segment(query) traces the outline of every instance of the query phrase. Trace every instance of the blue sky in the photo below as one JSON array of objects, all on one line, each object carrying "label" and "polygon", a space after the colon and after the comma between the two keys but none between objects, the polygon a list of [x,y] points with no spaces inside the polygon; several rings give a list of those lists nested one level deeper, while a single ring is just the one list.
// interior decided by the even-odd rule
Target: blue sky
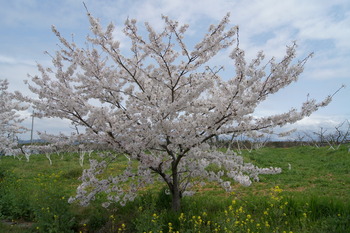
[{"label": "blue sky", "polygon": [[[113,21],[120,31],[126,18],[135,18],[141,23],[147,21],[157,29],[161,29],[163,24],[161,18],[162,14],[180,22],[190,24],[187,40],[190,44],[195,43],[205,32],[209,25],[217,23],[227,12],[231,13],[231,24],[240,26],[240,47],[246,50],[247,57],[252,58],[259,51],[263,49],[268,59],[273,56],[279,58],[284,55],[285,47],[296,40],[298,44],[298,53],[300,60],[312,51],[316,54],[306,65],[304,73],[300,76],[299,81],[282,90],[262,104],[257,111],[257,115],[266,115],[279,113],[294,107],[299,108],[302,102],[306,100],[308,94],[313,98],[320,100],[336,91],[343,83],[347,86],[336,95],[330,105],[292,126],[302,130],[308,129],[316,130],[322,127],[332,127],[350,118],[350,1],[342,0],[310,0],[306,1],[296,0],[203,0],[199,1],[189,0],[85,0],[86,5],[94,16],[100,18],[104,26]],[[22,80],[27,79],[27,74],[37,75],[36,62],[46,66],[50,66],[50,57],[42,53],[46,51],[53,53],[59,49],[57,39],[51,31],[51,25],[55,25],[62,34],[69,38],[74,34],[74,40],[84,46],[83,42],[90,31],[86,11],[81,0],[62,0],[58,1],[50,0],[0,0],[0,79],[8,79],[10,83],[10,91],[19,90],[30,95]],[[35,119],[35,130],[51,132],[66,132],[70,130],[68,122],[57,119]],[[224,65],[226,69],[222,75],[226,77],[233,75],[229,57],[230,49],[222,53],[213,60],[212,65]],[[114,35],[121,40],[121,44],[127,52],[128,42],[121,34]],[[28,127],[30,126],[30,117],[23,123]],[[31,112],[22,113],[29,117]]]}]

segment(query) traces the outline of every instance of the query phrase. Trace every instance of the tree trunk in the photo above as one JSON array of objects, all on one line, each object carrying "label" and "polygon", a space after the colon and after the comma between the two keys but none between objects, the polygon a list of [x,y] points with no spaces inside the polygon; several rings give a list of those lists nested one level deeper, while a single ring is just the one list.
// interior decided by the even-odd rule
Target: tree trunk
[{"label": "tree trunk", "polygon": [[175,212],[180,212],[181,208],[181,196],[180,191],[178,187],[176,189],[174,185],[174,190],[172,190],[172,210]]},{"label": "tree trunk", "polygon": [[181,208],[181,194],[179,180],[177,179],[179,179],[177,171],[177,167],[173,167],[172,172],[173,178],[173,182],[171,191],[172,197],[172,208],[174,212],[180,212]]}]

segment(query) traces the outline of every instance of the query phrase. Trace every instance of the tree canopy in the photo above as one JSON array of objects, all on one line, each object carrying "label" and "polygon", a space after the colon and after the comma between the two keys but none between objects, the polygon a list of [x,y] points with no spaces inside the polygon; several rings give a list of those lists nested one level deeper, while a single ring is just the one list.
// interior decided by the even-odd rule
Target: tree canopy
[{"label": "tree canopy", "polygon": [[[115,39],[115,27],[112,22],[104,29],[98,20],[88,13],[92,35],[88,37],[85,47],[79,47],[76,43],[67,41],[54,26],[52,29],[61,43],[60,48],[52,58],[52,67],[37,66],[41,76],[33,76],[27,87],[39,98],[30,98],[17,93],[18,98],[33,105],[39,117],[57,117],[70,120],[76,127],[83,127],[85,131],[70,135],[70,139],[99,144],[107,144],[119,155],[123,154],[139,162],[137,171],[132,170],[131,163],[122,174],[100,180],[99,175],[117,155],[112,153],[104,154],[100,161],[92,160],[90,169],[85,170],[82,176],[83,183],[79,186],[76,197],[70,200],[80,200],[83,205],[88,204],[98,192],[106,192],[108,197],[107,207],[110,202],[124,203],[135,198],[138,189],[153,181],[156,176],[165,182],[172,197],[174,210],[180,210],[180,197],[191,193],[191,187],[198,179],[216,181],[229,191],[232,183],[223,180],[224,176],[244,185],[250,185],[252,180],[258,180],[258,174],[274,174],[282,171],[278,168],[259,168],[251,164],[244,163],[242,158],[230,150],[224,153],[210,147],[208,142],[213,138],[222,135],[234,134],[238,135],[250,132],[268,131],[274,127],[296,122],[309,115],[320,107],[326,106],[331,100],[330,96],[320,102],[309,98],[298,110],[294,108],[289,111],[275,115],[260,117],[254,115],[256,107],[269,96],[297,80],[303,69],[305,63],[311,55],[300,61],[295,61],[297,44],[293,43],[287,47],[285,56],[279,61],[273,58],[267,61],[262,51],[251,61],[247,61],[244,52],[239,46],[238,27],[229,27],[229,13],[216,25],[210,25],[207,34],[192,48],[187,47],[184,38],[188,25],[181,25],[163,15],[164,27],[159,33],[146,22],[147,39],[139,32],[136,20],[126,20],[123,32],[131,41],[130,53],[122,54],[119,41]],[[229,57],[236,71],[227,79],[221,78],[221,68],[209,67],[208,62],[223,49],[233,49]],[[209,164],[215,164],[221,169],[213,171],[207,168]],[[129,189],[120,184],[131,181]]]}]

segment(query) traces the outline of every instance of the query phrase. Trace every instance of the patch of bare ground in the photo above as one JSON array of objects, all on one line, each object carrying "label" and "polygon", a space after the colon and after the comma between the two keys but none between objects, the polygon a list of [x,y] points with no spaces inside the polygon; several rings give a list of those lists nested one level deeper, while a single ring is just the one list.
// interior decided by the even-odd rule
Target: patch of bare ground
[{"label": "patch of bare ground", "polygon": [[304,192],[306,189],[306,187],[294,187],[292,188],[287,188],[286,191],[293,192]]},{"label": "patch of bare ground", "polygon": [[21,228],[30,228],[34,223],[35,222],[30,222],[22,220],[12,220],[4,219],[6,220],[1,220],[1,223],[5,225],[14,226],[14,225]]}]

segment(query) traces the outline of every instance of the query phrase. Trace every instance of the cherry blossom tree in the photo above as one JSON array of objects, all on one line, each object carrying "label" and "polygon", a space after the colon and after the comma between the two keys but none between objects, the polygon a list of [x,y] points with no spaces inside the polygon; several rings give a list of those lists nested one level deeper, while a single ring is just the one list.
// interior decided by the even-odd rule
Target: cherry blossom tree
[{"label": "cherry blossom tree", "polygon": [[16,137],[18,133],[19,134],[25,132],[25,128],[20,125],[20,122],[23,120],[17,112],[18,111],[25,110],[27,107],[21,104],[14,99],[14,95],[7,91],[9,84],[7,80],[0,80],[0,153],[7,154],[14,154],[16,145],[18,141]]},{"label": "cherry blossom tree", "polygon": [[[38,69],[42,75],[33,77],[27,87],[39,98],[24,97],[18,93],[18,98],[30,103],[35,107],[38,117],[56,117],[68,119],[76,126],[85,128],[85,132],[70,135],[78,140],[99,144],[108,144],[116,153],[101,154],[101,160],[90,160],[91,167],[83,172],[76,196],[70,201],[79,200],[82,205],[86,205],[100,192],[107,192],[108,200],[104,205],[116,202],[122,204],[135,198],[138,189],[154,181],[156,177],[165,182],[172,197],[172,206],[175,211],[180,210],[180,200],[184,195],[191,194],[193,185],[200,180],[216,181],[229,191],[231,187],[230,179],[245,185],[250,185],[252,181],[258,180],[258,174],[274,174],[282,171],[278,168],[260,168],[248,163],[244,163],[242,158],[230,150],[224,153],[209,147],[209,140],[218,136],[268,130],[300,120],[332,101],[330,96],[321,102],[309,99],[301,105],[300,111],[294,108],[287,112],[271,116],[255,117],[254,112],[257,106],[269,96],[297,80],[303,69],[305,63],[311,55],[300,61],[296,61],[296,43],[286,47],[286,54],[280,62],[273,58],[265,61],[263,52],[259,52],[254,60],[247,62],[244,51],[239,47],[238,27],[229,27],[229,15],[225,16],[217,25],[211,25],[203,38],[192,48],[187,47],[184,36],[189,25],[181,25],[163,15],[164,27],[159,33],[151,25],[145,23],[146,38],[139,32],[136,20],[126,20],[123,32],[132,44],[129,53],[122,52],[119,41],[115,39],[115,27],[112,22],[105,30],[98,20],[88,13],[92,35],[87,37],[86,45],[82,48],[75,43],[65,39],[53,25],[52,29],[61,43],[60,48],[52,58],[53,67],[46,68],[39,64]],[[232,48],[230,56],[235,71],[228,80],[221,77],[222,68],[209,67],[208,63],[220,50]],[[100,175],[117,155],[129,157],[129,165],[122,174],[105,178]],[[132,166],[132,161],[138,161],[137,172]],[[219,169],[209,169],[208,164],[215,164]],[[128,186],[122,184],[128,181]]]}]

